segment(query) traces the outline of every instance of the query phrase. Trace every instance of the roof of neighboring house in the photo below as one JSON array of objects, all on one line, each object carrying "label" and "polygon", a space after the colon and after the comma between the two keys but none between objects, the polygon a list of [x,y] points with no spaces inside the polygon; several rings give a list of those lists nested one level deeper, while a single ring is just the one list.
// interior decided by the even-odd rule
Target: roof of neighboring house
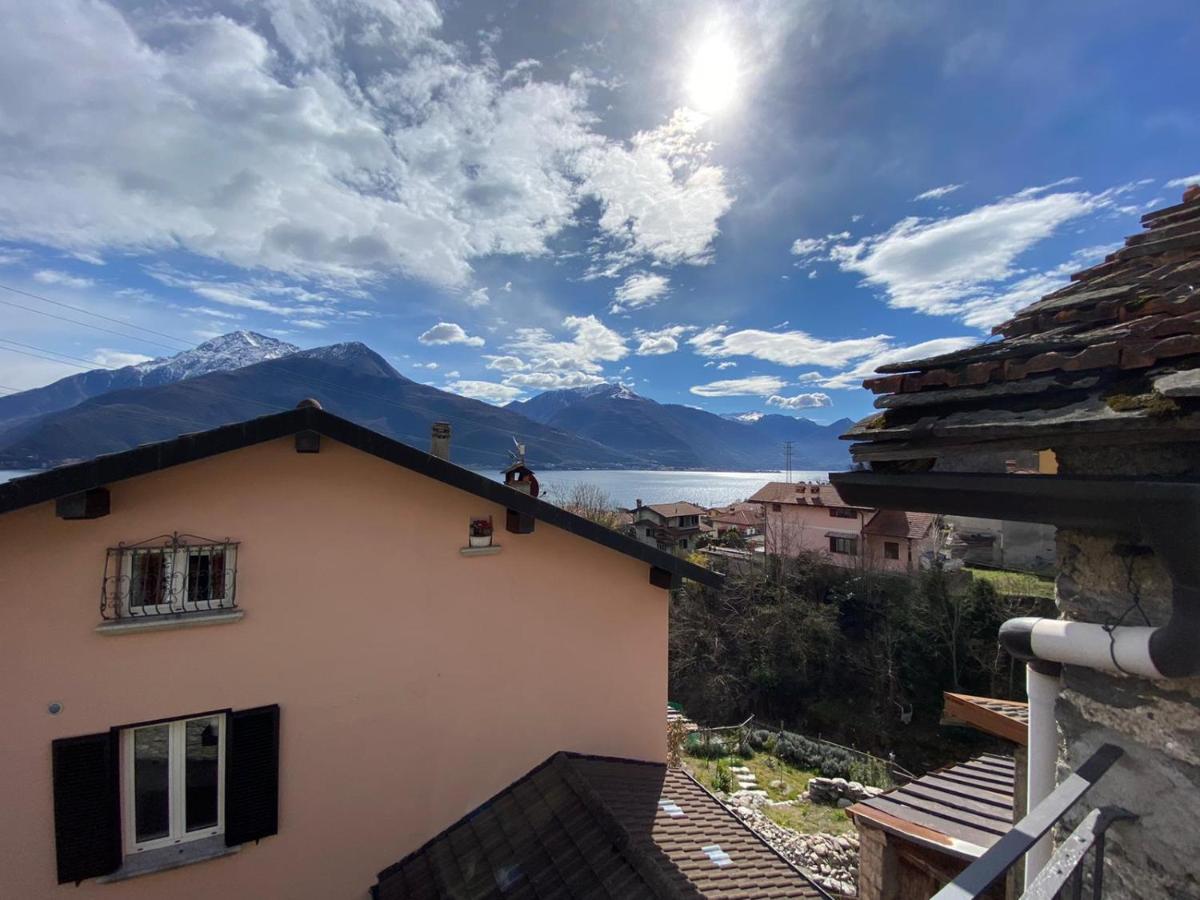
[{"label": "roof of neighboring house", "polygon": [[653,511],[664,517],[669,518],[682,516],[701,515],[707,513],[704,508],[686,501],[665,504],[647,504],[642,507]]},{"label": "roof of neighboring house", "polygon": [[927,536],[936,518],[933,514],[890,510],[878,510],[862,529],[865,534],[921,540]]},{"label": "roof of neighboring house", "polygon": [[944,718],[967,724],[980,730],[1024,746],[1028,744],[1028,725],[1029,719],[1028,704],[1024,702],[974,696],[944,691]]},{"label": "roof of neighboring house", "polygon": [[412,853],[380,873],[372,894],[376,900],[433,900],[437,898],[566,897],[675,898],[729,897],[778,898],[819,898],[827,896],[682,770],[651,763],[559,752]]},{"label": "roof of neighboring house", "polygon": [[760,503],[783,503],[801,505],[832,507],[851,507],[845,503],[834,486],[830,484],[775,482],[769,482],[749,498],[747,502]]},{"label": "roof of neighboring house", "polygon": [[967,762],[937,770],[902,786],[849,807],[846,812],[859,824],[877,827],[927,847],[966,859],[978,858],[1012,828],[1015,772],[1013,758],[994,754],[984,754]]},{"label": "roof of neighboring house", "polygon": [[521,513],[676,575],[712,585],[720,584],[720,576],[696,565],[481,475],[313,406],[304,404],[297,408],[142,446],[0,483],[0,514],[146,474],[306,431],[313,431],[359,450]]},{"label": "roof of neighboring house", "polygon": [[723,525],[747,528],[757,527],[762,524],[762,508],[756,504],[751,508],[746,508],[750,504],[743,504],[736,508],[710,511],[710,520],[713,525]]},{"label": "roof of neighboring house", "polygon": [[851,451],[858,461],[885,461],[926,458],[966,446],[1047,447],[1094,440],[1096,435],[1135,430],[1140,440],[1180,440],[1189,433],[1200,438],[1200,193],[1192,189],[1188,201],[1143,215],[1144,231],[1132,236],[1103,262],[1072,276],[1071,284],[1047,295],[993,330],[1003,339],[942,355],[883,366],[863,384],[878,395],[874,405],[884,411],[856,424],[844,437],[857,441]]}]

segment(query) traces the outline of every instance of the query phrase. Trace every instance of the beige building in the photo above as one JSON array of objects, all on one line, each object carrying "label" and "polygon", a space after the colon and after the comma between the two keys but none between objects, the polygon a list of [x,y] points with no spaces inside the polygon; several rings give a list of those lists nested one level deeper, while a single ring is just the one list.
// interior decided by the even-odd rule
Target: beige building
[{"label": "beige building", "polygon": [[922,513],[908,513],[846,503],[832,484],[770,482],[750,497],[748,502],[759,504],[763,510],[765,551],[770,554],[795,557],[804,554],[816,554],[837,565],[898,572],[918,571],[922,554],[932,553],[936,545],[935,517]]},{"label": "beige building", "polygon": [[[0,638],[1,707],[7,728],[0,779],[0,897],[362,898],[382,870],[560,750],[660,763],[665,759],[663,710],[666,699],[668,588],[684,576],[712,582],[713,574],[464,469],[309,406],[0,484],[0,591],[9,609]],[[488,546],[469,547],[472,523],[495,523]]]}]

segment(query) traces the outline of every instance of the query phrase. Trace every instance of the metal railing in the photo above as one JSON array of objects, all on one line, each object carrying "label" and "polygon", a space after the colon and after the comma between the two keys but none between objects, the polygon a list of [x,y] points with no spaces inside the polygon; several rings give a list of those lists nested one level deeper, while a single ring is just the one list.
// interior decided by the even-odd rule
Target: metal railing
[{"label": "metal railing", "polygon": [[101,617],[107,620],[207,612],[236,608],[236,560],[238,544],[227,539],[219,541],[184,534],[174,533],[131,544],[121,544],[107,550],[100,605]]},{"label": "metal railing", "polygon": [[[931,900],[973,900],[980,897],[1024,858],[1025,853],[1054,828],[1123,754],[1120,748],[1106,743],[996,843]],[[1022,896],[1023,900],[1048,900],[1062,896],[1080,900],[1086,887],[1094,900],[1102,896],[1106,830],[1115,822],[1137,818],[1114,806],[1091,811],[1060,846],[1045,867],[1030,884]],[[1086,864],[1089,853],[1093,859],[1090,871]]]}]

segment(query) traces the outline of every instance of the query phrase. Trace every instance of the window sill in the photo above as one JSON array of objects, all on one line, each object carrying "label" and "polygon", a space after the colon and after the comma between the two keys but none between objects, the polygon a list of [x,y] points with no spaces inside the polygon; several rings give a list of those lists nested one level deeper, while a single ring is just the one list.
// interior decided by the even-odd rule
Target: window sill
[{"label": "window sill", "polygon": [[460,553],[464,556],[480,556],[493,555],[499,553],[503,549],[501,545],[494,544],[483,547],[460,547]]},{"label": "window sill", "polygon": [[98,878],[98,883],[111,883],[181,867],[234,854],[240,851],[240,846],[226,846],[222,835],[193,841],[178,845],[127,856],[122,866],[111,874]]},{"label": "window sill", "polygon": [[102,622],[94,628],[98,634],[113,635],[145,631],[166,630],[233,623],[241,620],[244,616],[244,612],[237,608],[202,612],[194,612],[111,620]]}]

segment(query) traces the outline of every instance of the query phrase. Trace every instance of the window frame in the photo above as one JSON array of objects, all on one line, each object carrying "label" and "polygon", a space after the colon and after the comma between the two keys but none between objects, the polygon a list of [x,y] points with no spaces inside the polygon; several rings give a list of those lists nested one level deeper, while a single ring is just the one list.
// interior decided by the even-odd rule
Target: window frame
[{"label": "window frame", "polygon": [[[228,540],[212,540],[178,533],[133,544],[121,544],[108,550],[101,607],[102,617],[106,619],[128,620],[235,609],[239,542]],[[160,557],[162,570],[154,596],[158,603],[135,603],[135,595],[147,593],[135,589],[136,560],[150,557]],[[199,571],[192,572],[192,556],[204,556],[211,560],[219,555],[222,559],[221,596],[197,597],[200,582]],[[210,561],[207,583],[210,591],[214,580]]]},{"label": "window frame", "polygon": [[[900,545],[898,541],[883,541],[884,559],[889,560],[900,560]],[[894,548],[894,555],[890,552],[890,548]]]},{"label": "window frame", "polygon": [[[829,538],[829,550],[830,554],[858,556],[858,538],[854,537],[844,537],[831,535]],[[843,543],[850,549],[838,549]]]},{"label": "window frame", "polygon": [[[225,830],[225,790],[227,761],[228,709],[170,719],[145,722],[117,728],[119,748],[119,794],[122,829],[122,852],[126,859],[143,853],[223,835]],[[134,733],[141,728],[168,727],[168,836],[141,842],[137,841],[134,753]],[[218,738],[217,794],[217,823],[191,832],[186,829],[186,728],[188,722],[215,719],[219,719]]]},{"label": "window frame", "polygon": [[857,518],[857,512],[855,509],[844,507],[829,507],[830,518]]}]

